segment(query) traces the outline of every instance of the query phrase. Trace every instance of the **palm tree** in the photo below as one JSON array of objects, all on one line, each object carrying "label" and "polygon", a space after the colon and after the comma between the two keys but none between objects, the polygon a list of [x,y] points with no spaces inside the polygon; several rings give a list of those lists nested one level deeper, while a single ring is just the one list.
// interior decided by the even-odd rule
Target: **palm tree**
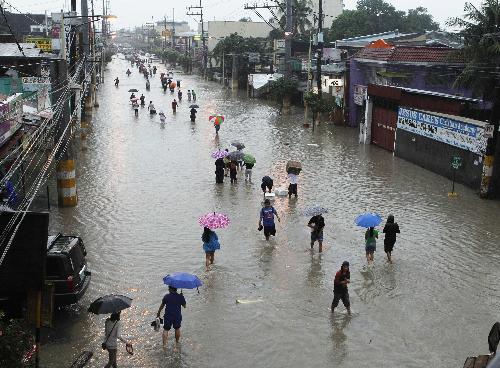
[{"label": "palm tree", "polygon": [[[454,18],[449,21],[447,25],[460,27],[465,47],[460,51],[467,63],[465,68],[456,80],[456,84],[472,88],[486,100],[493,104],[489,120],[494,126],[494,137],[489,139],[485,155],[485,162],[492,163],[493,169],[492,182],[483,180],[481,187],[481,197],[494,196],[498,197],[500,191],[500,149],[496,149],[498,138],[498,129],[500,118],[500,0],[484,0],[479,8],[470,3],[465,3],[465,18]],[[494,160],[499,162],[499,164],[493,166]]]},{"label": "palm tree", "polygon": [[[293,14],[293,33],[296,35],[301,34],[305,34],[313,26],[309,18],[313,11],[312,6],[312,0],[293,0],[292,4]],[[284,29],[286,25],[286,0],[279,0],[278,4],[280,17],[279,22],[280,26]]]}]

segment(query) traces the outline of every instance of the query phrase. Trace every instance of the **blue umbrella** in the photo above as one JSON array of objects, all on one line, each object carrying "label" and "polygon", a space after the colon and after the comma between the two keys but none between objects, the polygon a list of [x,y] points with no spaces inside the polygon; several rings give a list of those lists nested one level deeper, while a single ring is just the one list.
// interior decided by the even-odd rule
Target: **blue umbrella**
[{"label": "blue umbrella", "polygon": [[329,210],[327,208],[320,206],[314,206],[304,209],[303,214],[305,216],[315,216],[323,214],[328,213]]},{"label": "blue umbrella", "polygon": [[358,216],[355,220],[355,224],[361,227],[363,227],[368,228],[377,226],[382,222],[382,218],[378,214],[374,213],[366,213]]},{"label": "blue umbrella", "polygon": [[187,273],[178,272],[180,273],[174,273],[166,275],[163,279],[164,284],[175,288],[186,289],[192,289],[197,288],[202,285],[202,283],[197,276]]}]

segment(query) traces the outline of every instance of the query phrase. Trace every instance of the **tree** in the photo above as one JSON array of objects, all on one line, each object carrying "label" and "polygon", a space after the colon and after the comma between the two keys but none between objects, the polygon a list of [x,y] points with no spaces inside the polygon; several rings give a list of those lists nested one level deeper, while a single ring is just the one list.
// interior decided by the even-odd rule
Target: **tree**
[{"label": "tree", "polygon": [[280,113],[283,108],[284,100],[288,99],[289,102],[291,98],[298,93],[297,87],[298,85],[297,81],[290,79],[282,78],[278,78],[280,79],[274,81],[270,83],[270,93],[276,100],[280,106]]},{"label": "tree", "polygon": [[218,63],[221,58],[223,54],[242,54],[248,52],[254,52],[263,53],[265,50],[265,41],[262,39],[250,37],[251,38],[245,38],[241,36],[236,33],[234,33],[229,36],[219,41],[213,50],[212,54]]},{"label": "tree", "polygon": [[433,17],[429,14],[427,9],[423,7],[416,7],[418,8],[408,10],[405,20],[404,24],[404,28],[405,32],[420,32],[424,30],[435,30],[439,29],[439,25],[433,21]]},{"label": "tree", "polygon": [[239,19],[239,22],[252,22],[252,19],[249,17],[243,17]]},{"label": "tree", "polygon": [[[307,34],[311,28],[312,24],[309,18],[312,13],[312,0],[292,0],[293,18],[293,33],[295,36]],[[278,13],[280,15],[279,22],[280,27],[284,30],[286,26],[286,0],[279,0],[278,4],[279,8]]]},{"label": "tree", "polygon": [[485,99],[493,103],[489,121],[495,126],[493,139],[488,140],[485,156],[485,160],[492,164],[493,168],[493,180],[492,184],[483,181],[481,185],[481,197],[487,197],[491,195],[498,197],[500,193],[500,164],[493,165],[493,156],[496,163],[500,160],[500,149],[495,151],[498,140],[498,131],[500,116],[500,0],[484,0],[479,9],[470,3],[466,3],[464,18],[453,18],[448,22],[448,26],[457,26],[462,29],[461,34],[464,41],[464,47],[461,51],[462,56],[467,63],[465,68],[456,80],[456,84],[472,88]]},{"label": "tree", "polygon": [[322,98],[322,96],[316,93],[309,91],[304,96],[304,101],[308,107],[312,110],[313,131],[317,115],[323,113],[332,112],[336,108],[336,104],[332,101],[330,99]]},{"label": "tree", "polygon": [[411,9],[407,12],[396,10],[396,8],[383,0],[359,0],[355,10],[346,10],[338,17],[333,22],[328,37],[332,41],[345,38],[360,36],[398,30],[402,32],[422,32],[428,30],[438,30],[439,26],[425,8],[421,7],[415,9]]}]

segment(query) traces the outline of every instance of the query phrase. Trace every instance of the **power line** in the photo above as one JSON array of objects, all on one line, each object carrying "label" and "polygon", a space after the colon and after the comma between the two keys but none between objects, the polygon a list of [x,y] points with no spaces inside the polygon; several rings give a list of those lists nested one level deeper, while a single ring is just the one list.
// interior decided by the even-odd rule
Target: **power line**
[{"label": "power line", "polygon": [[19,43],[8,21],[3,8],[3,4],[1,2],[0,5],[0,10],[7,26],[10,32],[13,37],[16,44],[19,50],[22,54],[25,58],[26,56],[23,49]]}]

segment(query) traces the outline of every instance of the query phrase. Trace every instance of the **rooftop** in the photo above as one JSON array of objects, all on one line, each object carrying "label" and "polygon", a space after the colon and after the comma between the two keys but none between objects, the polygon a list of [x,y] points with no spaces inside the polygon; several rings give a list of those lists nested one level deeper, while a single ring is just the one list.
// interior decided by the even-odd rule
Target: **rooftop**
[{"label": "rooftop", "polygon": [[397,38],[415,36],[419,34],[415,33],[403,34],[397,30],[381,33],[361,36],[349,38],[344,39],[335,41],[336,47],[339,48],[346,47],[361,48],[366,46],[374,41],[381,40],[389,40]]},{"label": "rooftop", "polygon": [[361,50],[354,56],[357,61],[368,61],[382,63],[421,64],[464,64],[464,60],[457,54],[455,49],[444,47],[412,46],[394,46],[386,48],[376,48],[366,47]]},{"label": "rooftop", "polygon": [[43,51],[35,46],[37,45],[33,43],[19,43],[24,52],[25,56],[21,53],[16,43],[0,43],[0,57],[21,58],[53,58],[54,56],[53,54],[41,52]]}]

